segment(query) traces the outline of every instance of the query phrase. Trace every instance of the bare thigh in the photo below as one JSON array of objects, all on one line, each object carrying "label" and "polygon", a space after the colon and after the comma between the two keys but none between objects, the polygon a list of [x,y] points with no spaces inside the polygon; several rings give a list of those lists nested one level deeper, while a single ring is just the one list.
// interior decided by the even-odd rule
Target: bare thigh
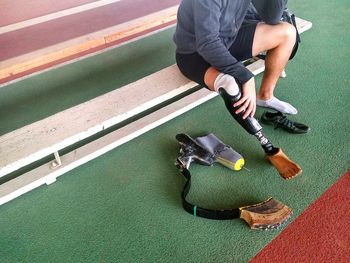
[{"label": "bare thigh", "polygon": [[269,25],[264,23],[260,23],[257,25],[254,37],[252,50],[253,56],[255,56],[262,52],[270,50],[278,46],[285,40],[287,36],[291,34],[295,34],[295,30],[293,26],[285,22],[281,22],[275,25]]}]

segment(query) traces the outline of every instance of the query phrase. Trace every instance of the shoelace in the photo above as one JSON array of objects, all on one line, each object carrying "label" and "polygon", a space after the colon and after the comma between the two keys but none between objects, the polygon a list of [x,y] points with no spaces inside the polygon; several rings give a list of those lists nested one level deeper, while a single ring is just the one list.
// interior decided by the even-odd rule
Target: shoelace
[{"label": "shoelace", "polygon": [[290,128],[294,128],[294,122],[288,119],[287,116],[284,115],[279,118],[278,118],[275,128],[276,130],[277,128],[282,126]]}]

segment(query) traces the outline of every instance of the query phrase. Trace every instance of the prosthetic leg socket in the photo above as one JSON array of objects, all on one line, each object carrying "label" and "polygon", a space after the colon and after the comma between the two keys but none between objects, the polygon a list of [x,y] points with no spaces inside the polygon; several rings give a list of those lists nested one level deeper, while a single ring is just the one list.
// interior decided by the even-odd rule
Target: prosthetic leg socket
[{"label": "prosthetic leg socket", "polygon": [[209,152],[215,155],[216,161],[228,168],[236,171],[241,170],[245,163],[244,159],[241,154],[240,154],[233,149],[228,145],[224,143],[212,133],[209,134],[201,137],[197,137],[195,140],[197,143]]}]

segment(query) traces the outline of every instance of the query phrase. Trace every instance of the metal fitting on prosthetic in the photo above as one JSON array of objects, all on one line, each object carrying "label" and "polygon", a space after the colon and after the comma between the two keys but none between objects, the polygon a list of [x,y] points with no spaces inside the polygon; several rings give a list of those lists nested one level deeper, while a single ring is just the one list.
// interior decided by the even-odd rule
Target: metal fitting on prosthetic
[{"label": "metal fitting on prosthetic", "polygon": [[[195,140],[185,134],[177,134],[176,138],[180,144],[180,154],[175,164],[184,176],[186,178],[186,182],[181,194],[183,208],[189,213],[193,215],[210,219],[223,220],[241,218],[249,225],[251,229],[263,229],[267,230],[272,229],[276,229],[289,219],[292,213],[291,209],[282,203],[272,198],[260,203],[226,210],[218,209],[209,209],[197,206],[187,201],[186,198],[190,190],[191,184],[191,174],[189,170],[190,165],[193,161],[203,165],[212,165],[216,159],[215,152],[214,154],[206,149],[211,149],[214,151],[221,147],[222,142],[213,135],[209,134],[208,136],[198,138]],[[202,146],[197,142],[201,140]],[[223,154],[219,150],[218,155]],[[225,152],[222,156],[227,156]]]},{"label": "metal fitting on prosthetic", "polygon": [[271,155],[273,155],[277,153],[279,149],[279,148],[274,147],[270,141],[263,135],[262,131],[259,131],[255,134],[254,135],[259,141],[266,154]]},{"label": "metal fitting on prosthetic", "polygon": [[198,163],[203,165],[210,166],[215,162],[215,154],[211,153],[205,149],[201,146],[189,136],[185,134],[178,134],[177,133],[176,138],[180,145],[180,155],[177,160],[177,163],[182,166],[188,169],[192,161],[198,162]]}]

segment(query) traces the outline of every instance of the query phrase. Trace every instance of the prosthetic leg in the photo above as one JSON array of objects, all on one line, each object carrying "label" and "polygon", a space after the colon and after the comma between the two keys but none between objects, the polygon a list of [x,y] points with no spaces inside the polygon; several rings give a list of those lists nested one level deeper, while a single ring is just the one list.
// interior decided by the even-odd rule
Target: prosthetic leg
[{"label": "prosthetic leg", "polygon": [[290,179],[298,175],[302,172],[301,168],[295,163],[288,158],[283,152],[282,149],[274,147],[270,141],[266,138],[262,132],[262,128],[256,119],[248,116],[245,120],[243,117],[244,111],[237,114],[234,112],[240,107],[233,107],[234,103],[240,99],[241,95],[241,92],[237,85],[237,91],[236,95],[229,94],[224,88],[219,88],[218,91],[225,103],[226,107],[235,120],[249,133],[255,136],[259,141],[263,149],[267,155],[267,158],[271,163],[277,170],[281,176],[285,179]]},{"label": "prosthetic leg", "polygon": [[181,194],[183,208],[189,213],[193,215],[210,219],[222,220],[235,219],[241,218],[249,225],[251,229],[260,229],[269,230],[278,228],[288,220],[292,214],[292,210],[287,206],[279,201],[272,198],[271,197],[264,201],[256,204],[228,209],[211,209],[195,205],[187,200],[187,196],[190,190],[191,184],[191,174],[189,169],[192,162],[207,166],[212,166],[216,161],[231,169],[235,170],[229,163],[234,163],[240,155],[231,148],[220,141],[217,137],[212,134],[194,139],[186,134],[177,134],[176,138],[180,145],[180,155],[174,163],[184,176],[186,181]]}]

